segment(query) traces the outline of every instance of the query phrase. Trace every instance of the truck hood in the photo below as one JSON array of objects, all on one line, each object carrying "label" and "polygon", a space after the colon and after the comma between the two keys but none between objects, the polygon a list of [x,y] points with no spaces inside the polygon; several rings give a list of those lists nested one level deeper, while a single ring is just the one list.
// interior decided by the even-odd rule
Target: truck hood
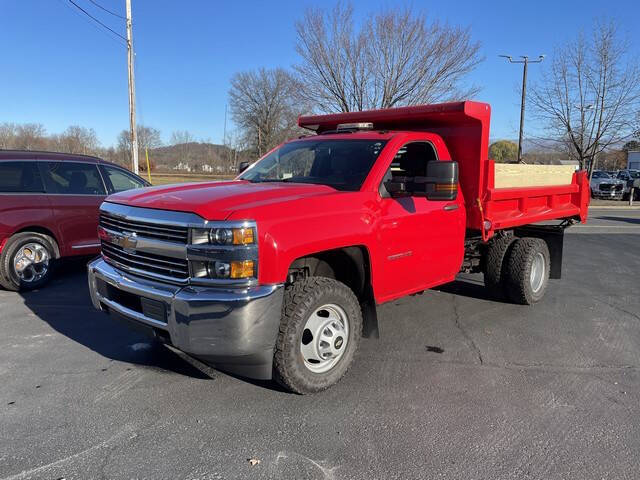
[{"label": "truck hood", "polygon": [[335,189],[324,185],[285,183],[252,183],[242,180],[228,182],[194,183],[181,184],[130,190],[115,194],[108,197],[106,201],[137,207],[195,213],[207,220],[225,220],[235,211],[253,208],[315,196],[337,193]]}]

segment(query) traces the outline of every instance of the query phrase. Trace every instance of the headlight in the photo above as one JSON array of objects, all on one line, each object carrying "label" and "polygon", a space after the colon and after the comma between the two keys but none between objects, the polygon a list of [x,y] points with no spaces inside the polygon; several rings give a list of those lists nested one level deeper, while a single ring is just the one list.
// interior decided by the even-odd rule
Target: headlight
[{"label": "headlight", "polygon": [[233,228],[218,227],[209,229],[196,228],[192,230],[192,244],[202,244],[209,243],[215,245],[251,245],[256,243],[255,227],[239,227]]},{"label": "headlight", "polygon": [[255,221],[244,221],[240,222],[212,222],[210,227],[206,228],[201,227],[191,228],[190,235],[190,244],[187,248],[187,256],[190,266],[191,278],[198,283],[223,283],[244,284],[257,280],[258,272],[258,260],[257,227]]}]

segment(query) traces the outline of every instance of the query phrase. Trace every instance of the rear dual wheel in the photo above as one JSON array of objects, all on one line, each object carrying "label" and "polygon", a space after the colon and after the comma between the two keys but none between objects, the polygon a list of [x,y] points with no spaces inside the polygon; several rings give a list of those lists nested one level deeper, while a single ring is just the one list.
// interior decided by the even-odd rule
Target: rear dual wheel
[{"label": "rear dual wheel", "polygon": [[506,236],[495,240],[489,245],[485,254],[485,267],[484,272],[485,284],[492,296],[499,298],[506,298],[515,303],[526,305],[531,305],[541,300],[546,290],[550,272],[550,254],[546,243],[543,239],[527,237],[516,239],[512,236]]}]

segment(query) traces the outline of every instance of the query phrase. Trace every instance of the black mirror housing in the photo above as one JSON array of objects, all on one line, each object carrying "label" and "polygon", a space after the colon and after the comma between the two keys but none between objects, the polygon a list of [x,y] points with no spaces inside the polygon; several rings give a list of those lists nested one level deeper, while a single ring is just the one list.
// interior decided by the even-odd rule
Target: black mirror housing
[{"label": "black mirror housing", "polygon": [[455,200],[457,197],[458,189],[459,169],[458,162],[454,161],[429,161],[427,164],[427,173],[425,191],[427,199],[432,200]]},{"label": "black mirror housing", "polygon": [[247,161],[243,161],[239,163],[238,168],[238,173],[241,173],[245,171],[250,165],[251,164]]},{"label": "black mirror housing", "polygon": [[453,200],[457,199],[458,185],[458,163],[454,161],[429,161],[427,164],[426,177],[403,177],[397,176],[383,183],[389,197],[395,198],[413,196],[423,196],[430,200],[438,200],[442,201]]}]

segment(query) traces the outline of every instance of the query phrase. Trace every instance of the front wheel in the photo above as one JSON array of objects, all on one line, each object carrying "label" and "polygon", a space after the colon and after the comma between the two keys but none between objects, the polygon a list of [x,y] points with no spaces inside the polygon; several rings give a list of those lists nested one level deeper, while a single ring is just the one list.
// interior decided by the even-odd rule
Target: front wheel
[{"label": "front wheel", "polygon": [[13,235],[7,242],[0,256],[0,285],[11,291],[30,290],[41,287],[50,280],[52,273],[53,261],[55,257],[54,240],[48,236],[33,232],[24,232]]},{"label": "front wheel", "polygon": [[280,326],[274,357],[274,377],[277,382],[289,390],[301,394],[313,393],[326,389],[339,381],[347,371],[353,360],[362,333],[362,313],[358,300],[350,288],[338,281],[323,277],[310,277],[293,284],[286,289]]}]

